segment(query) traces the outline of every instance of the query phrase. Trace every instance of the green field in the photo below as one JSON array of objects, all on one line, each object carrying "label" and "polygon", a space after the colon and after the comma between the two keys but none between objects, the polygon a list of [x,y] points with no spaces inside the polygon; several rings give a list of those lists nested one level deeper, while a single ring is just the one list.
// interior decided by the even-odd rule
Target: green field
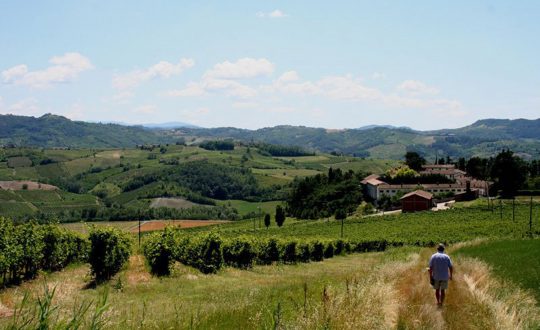
[{"label": "green field", "polygon": [[[512,221],[511,206],[506,204],[503,208],[503,216],[502,221],[499,213],[490,211],[486,207],[478,206],[451,209],[446,211],[409,213],[403,214],[357,218],[351,217],[346,220],[344,226],[344,237],[348,239],[363,240],[385,240],[392,242],[408,244],[431,245],[441,242],[460,242],[482,237],[500,238],[525,236],[528,230],[529,222],[529,209],[527,204],[516,204],[516,221]],[[249,221],[241,221],[217,227],[224,236],[234,236],[242,234],[262,236],[296,237],[301,238],[311,237],[324,238],[339,238],[341,231],[341,223],[332,219],[326,220],[295,220],[288,218],[285,222],[284,226],[280,228],[273,222],[268,230],[264,229],[253,231],[253,224]],[[533,213],[534,224],[533,230],[536,234],[540,234],[540,205],[536,204]],[[199,231],[206,229],[198,228],[192,230]]]},{"label": "green field", "polygon": [[[25,148],[3,149],[7,157],[0,161],[0,180],[28,180],[51,184],[61,187],[61,192],[15,192],[16,199],[24,204],[6,204],[7,200],[0,195],[0,215],[19,217],[30,216],[36,212],[55,213],[93,208],[102,209],[104,205],[113,205],[132,209],[140,208],[147,209],[150,198],[167,197],[189,198],[189,191],[179,187],[171,197],[158,182],[153,182],[136,189],[124,191],[123,187],[139,177],[162,173],[172,168],[177,164],[184,164],[199,160],[205,160],[211,163],[249,170],[260,187],[271,190],[282,189],[286,192],[288,185],[295,179],[327,172],[330,167],[369,173],[373,172],[381,173],[396,165],[397,161],[367,160],[353,157],[335,156],[328,154],[320,154],[313,156],[291,157],[274,157],[261,154],[256,147],[236,146],[234,150],[226,151],[210,151],[194,146],[172,145],[162,145],[162,148],[144,149],[37,149]],[[219,200],[217,204],[236,206],[241,216],[257,211],[257,206],[246,201],[227,201]],[[273,213],[276,202],[264,202],[262,207],[264,212]],[[279,198],[267,197],[263,200],[282,198],[282,193]],[[66,190],[78,192],[70,195]]]},{"label": "green field", "polygon": [[240,215],[246,215],[244,214],[254,213],[259,214],[259,207],[262,214],[267,213],[273,215],[275,212],[275,207],[283,202],[278,201],[260,202],[261,203],[254,202],[250,202],[239,200],[229,200],[227,201],[218,201],[219,204],[224,205],[229,205],[237,209]]},{"label": "green field", "polygon": [[499,278],[510,281],[517,284],[521,287],[534,293],[536,297],[537,302],[540,302],[540,259],[539,255],[540,249],[540,239],[532,240],[512,240],[490,241],[485,242],[478,245],[469,246],[462,248],[457,251],[457,255],[477,258],[487,263],[492,266],[495,273]]}]

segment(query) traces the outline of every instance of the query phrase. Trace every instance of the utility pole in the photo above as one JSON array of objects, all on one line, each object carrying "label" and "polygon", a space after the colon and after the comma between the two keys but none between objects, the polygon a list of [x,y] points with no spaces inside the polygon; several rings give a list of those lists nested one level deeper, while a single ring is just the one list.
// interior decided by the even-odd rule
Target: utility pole
[{"label": "utility pole", "polygon": [[515,221],[515,196],[512,201],[512,219],[514,223]]},{"label": "utility pole", "polygon": [[530,199],[530,212],[529,227],[529,231],[532,238],[532,219],[533,203],[533,196],[531,196]]},{"label": "utility pole", "polygon": [[138,229],[138,242],[139,248],[140,250],[141,242],[141,220],[139,216],[138,224],[139,222]]}]

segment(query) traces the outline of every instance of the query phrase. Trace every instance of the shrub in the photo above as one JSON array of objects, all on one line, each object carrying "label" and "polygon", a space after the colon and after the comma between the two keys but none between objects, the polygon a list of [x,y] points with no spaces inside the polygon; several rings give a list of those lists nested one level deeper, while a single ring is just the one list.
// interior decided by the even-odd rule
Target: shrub
[{"label": "shrub", "polygon": [[259,242],[258,251],[258,261],[262,264],[271,264],[272,262],[279,261],[280,257],[279,249],[279,245],[278,241],[274,238],[269,239],[264,241]]},{"label": "shrub", "polygon": [[43,260],[44,254],[44,250],[43,231],[39,228],[40,226],[33,222],[29,222],[15,228],[15,238],[18,244],[21,248],[22,253],[19,266],[21,275],[25,278],[32,278],[36,276],[40,266],[41,260]]},{"label": "shrub", "polygon": [[345,248],[345,241],[341,239],[337,239],[339,240],[334,241],[334,255],[341,255],[345,253],[346,253]]},{"label": "shrub", "polygon": [[331,258],[334,256],[335,250],[333,242],[330,241],[325,244],[324,249],[323,255],[325,259]]},{"label": "shrub", "polygon": [[168,227],[164,231],[151,234],[145,241],[143,247],[143,253],[151,270],[152,273],[159,276],[165,276],[170,274],[172,265],[174,261],[176,244],[175,240],[174,231]]},{"label": "shrub", "polygon": [[311,256],[311,250],[309,242],[302,242],[298,244],[298,260],[301,262],[305,263],[310,262]]},{"label": "shrub", "polygon": [[297,242],[295,241],[287,241],[289,242],[284,242],[281,251],[281,260],[285,263],[295,263],[297,260]]},{"label": "shrub", "polygon": [[184,248],[185,249],[182,254],[182,258],[185,263],[198,269],[205,274],[215,273],[223,267],[224,262],[223,258],[222,241],[221,237],[217,233],[211,232],[210,233],[198,236],[194,238],[184,241],[188,243]]},{"label": "shrub", "polygon": [[49,270],[58,270],[64,267],[73,261],[82,260],[86,254],[87,250],[88,242],[80,236],[70,231],[51,225],[42,226],[32,222],[28,222],[15,227],[11,220],[0,218],[0,276],[3,284],[17,283],[23,278],[27,279],[35,277],[40,269]]},{"label": "shrub", "polygon": [[240,237],[227,241],[223,246],[223,257],[226,264],[234,267],[241,268],[248,268],[252,267],[256,254],[253,242],[249,238],[245,237]]},{"label": "shrub", "polygon": [[131,240],[127,233],[113,227],[105,227],[99,228],[93,227],[90,232],[89,236],[90,244],[89,262],[91,267],[91,271],[97,282],[109,279],[117,273],[129,259],[131,248]]},{"label": "shrub", "polygon": [[316,241],[313,242],[311,246],[311,260],[316,261],[322,261],[324,256],[324,244],[321,242],[316,240]]},{"label": "shrub", "polygon": [[68,235],[65,231],[54,225],[47,225],[42,227],[44,248],[43,249],[43,261],[42,265],[43,269],[51,271],[59,270],[66,266],[68,263],[70,251],[68,241]]}]

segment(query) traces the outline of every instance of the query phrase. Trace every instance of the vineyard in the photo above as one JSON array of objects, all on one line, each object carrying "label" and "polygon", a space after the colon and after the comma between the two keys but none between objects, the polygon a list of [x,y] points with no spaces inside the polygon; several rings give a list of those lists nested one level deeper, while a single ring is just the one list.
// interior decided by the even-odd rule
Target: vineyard
[{"label": "vineyard", "polygon": [[[362,241],[386,241],[390,244],[400,244],[430,246],[438,242],[445,242],[449,243],[465,241],[480,237],[488,238],[521,237],[530,236],[529,229],[532,224],[532,234],[536,235],[540,234],[540,203],[534,202],[531,213],[530,203],[523,201],[516,201],[514,216],[512,210],[512,201],[504,201],[499,209],[499,202],[495,203],[493,210],[487,208],[486,200],[480,200],[469,207],[458,207],[444,211],[411,213],[357,218],[351,217],[344,221],[344,239]],[[235,237],[241,235],[254,235],[258,237],[296,238],[309,239],[336,239],[341,238],[341,223],[332,219],[307,221],[287,219],[283,227],[277,227],[274,223],[267,229],[262,226],[260,219],[252,219],[219,226],[215,228],[223,237]],[[194,232],[207,231],[209,228],[194,228],[188,230]]]},{"label": "vineyard", "polygon": [[251,268],[254,264],[267,265],[276,262],[287,264],[293,264],[299,262],[321,261],[340,255],[356,252],[384,251],[387,247],[387,241],[353,241],[337,239],[336,240],[300,239],[287,238],[283,239],[269,238],[256,238],[252,236],[243,236],[232,238],[222,239],[220,235],[214,232],[205,233],[194,235],[188,235],[168,228],[163,232],[150,235],[143,246],[143,253],[153,273],[159,275],[169,275],[174,262],[177,261],[195,268],[204,273],[215,273],[225,266],[229,266],[242,269]]},{"label": "vineyard", "polygon": [[92,228],[87,238],[86,237],[55,225],[41,225],[31,222],[15,226],[11,220],[0,217],[0,286],[19,284],[24,280],[34,279],[40,271],[50,272],[61,270],[72,263],[89,262],[96,281],[107,279],[117,273],[126,262],[131,252],[131,239],[127,233],[115,228]]}]

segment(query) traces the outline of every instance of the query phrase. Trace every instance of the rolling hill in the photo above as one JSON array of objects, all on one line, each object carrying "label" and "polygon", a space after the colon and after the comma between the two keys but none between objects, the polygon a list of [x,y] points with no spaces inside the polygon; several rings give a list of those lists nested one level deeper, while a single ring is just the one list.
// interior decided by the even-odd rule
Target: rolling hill
[{"label": "rolling hill", "polygon": [[140,144],[151,143],[159,143],[164,141],[163,137],[156,134],[139,126],[124,126],[116,124],[107,124],[72,121],[64,117],[51,114],[47,114],[37,118],[32,117],[9,115],[0,115],[0,145],[13,144],[19,146],[50,147],[93,148],[130,147]]},{"label": "rolling hill", "polygon": [[140,126],[129,126],[72,121],[64,117],[48,114],[38,118],[9,115],[0,115],[0,145],[14,144],[18,146],[53,147],[114,148],[146,144],[173,143],[182,139],[195,143],[208,139],[222,139],[229,138],[246,142],[257,141],[280,145],[294,145],[320,152],[352,155],[360,157],[382,159],[401,159],[406,151],[416,151],[430,159],[448,156],[453,158],[477,156],[486,157],[493,156],[504,148],[509,148],[522,157],[527,159],[540,157],[540,119],[533,120],[521,119],[512,120],[504,119],[484,119],[462,128],[427,131],[418,131],[403,127],[379,126],[370,126],[357,129],[331,129],[284,125],[253,130],[230,127],[210,128],[200,128],[190,127],[172,128],[166,125],[162,129],[158,125],[151,129]]}]

